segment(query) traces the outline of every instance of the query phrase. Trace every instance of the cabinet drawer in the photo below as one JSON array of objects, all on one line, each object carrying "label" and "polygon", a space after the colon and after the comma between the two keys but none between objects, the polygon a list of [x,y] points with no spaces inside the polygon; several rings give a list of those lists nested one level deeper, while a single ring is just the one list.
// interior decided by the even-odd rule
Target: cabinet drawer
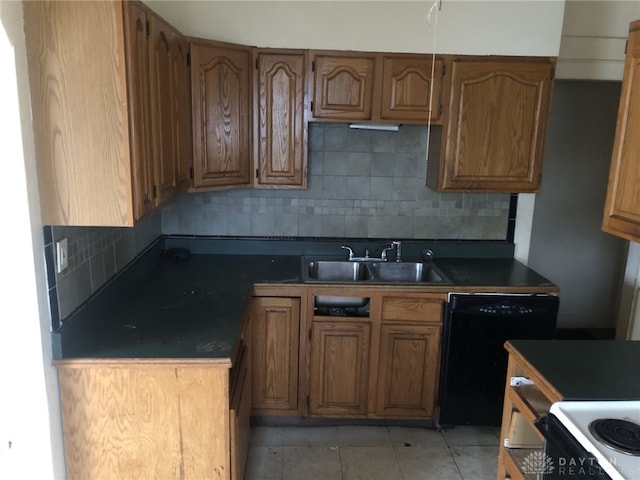
[{"label": "cabinet drawer", "polygon": [[384,297],[382,305],[382,317],[383,321],[391,321],[395,320],[406,321],[435,322],[441,324],[442,320],[443,300],[436,298],[395,297],[394,297]]}]

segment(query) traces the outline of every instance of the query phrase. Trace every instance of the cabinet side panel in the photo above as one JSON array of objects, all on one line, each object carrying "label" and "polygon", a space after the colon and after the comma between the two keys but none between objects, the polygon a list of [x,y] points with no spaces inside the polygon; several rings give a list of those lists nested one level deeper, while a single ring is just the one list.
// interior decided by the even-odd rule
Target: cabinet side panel
[{"label": "cabinet side panel", "polygon": [[24,2],[27,50],[43,223],[58,225],[96,225],[129,226],[133,224],[133,216],[129,143],[122,7],[121,2]]}]

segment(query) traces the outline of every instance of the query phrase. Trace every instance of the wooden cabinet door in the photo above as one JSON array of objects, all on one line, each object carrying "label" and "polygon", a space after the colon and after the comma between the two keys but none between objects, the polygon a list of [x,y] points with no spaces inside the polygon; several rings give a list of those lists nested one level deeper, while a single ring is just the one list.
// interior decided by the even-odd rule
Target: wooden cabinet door
[{"label": "wooden cabinet door", "polygon": [[251,185],[250,171],[251,165],[251,90],[250,77],[252,56],[250,47],[209,42],[198,42],[191,45],[191,65],[194,137],[194,187],[212,187],[245,186]]},{"label": "wooden cabinet door", "polygon": [[125,27],[125,53],[128,76],[127,86],[128,90],[131,144],[130,145],[131,155],[133,190],[134,217],[137,221],[155,209],[155,200],[153,195],[154,183],[153,160],[151,143],[149,98],[150,82],[149,53],[146,10],[140,4],[133,2],[127,2],[124,9]]},{"label": "wooden cabinet door", "polygon": [[173,111],[172,66],[173,62],[172,42],[173,34],[171,28],[154,15],[149,15],[150,29],[150,66],[151,94],[150,98],[153,154],[155,170],[156,198],[156,206],[163,205],[176,195],[176,156],[174,140]]},{"label": "wooden cabinet door", "polygon": [[444,70],[444,62],[440,57],[434,59],[426,55],[399,55],[385,54],[382,58],[382,89],[380,118],[384,120],[421,123],[434,122],[439,122],[441,117],[442,105],[441,93]]},{"label": "wooden cabinet door", "polygon": [[552,59],[536,60],[487,60],[459,59],[453,61],[450,95],[443,133],[443,144],[440,164],[439,189],[457,191],[515,192],[533,192],[539,190],[542,158],[550,100],[554,63]]},{"label": "wooden cabinet door", "polygon": [[640,241],[640,163],[638,159],[640,153],[640,20],[630,23],[630,28],[616,129],[602,230],[632,241]]},{"label": "wooden cabinet door", "polygon": [[368,377],[369,373],[371,325],[367,322],[342,320],[338,321],[313,321],[311,329],[309,411],[311,415],[366,417],[368,408]]},{"label": "wooden cabinet door", "polygon": [[305,83],[306,54],[301,51],[292,52],[280,51],[257,51],[255,136],[257,173],[256,187],[306,187],[307,143],[305,113]]},{"label": "wooden cabinet door", "polygon": [[384,324],[381,327],[378,379],[376,398],[376,414],[380,416],[403,417],[435,417],[436,389],[438,381],[441,327],[434,325],[406,325]]},{"label": "wooden cabinet door", "polygon": [[252,301],[252,372],[253,411],[257,414],[290,414],[299,410],[298,399],[298,375],[300,316],[300,298],[254,297]]},{"label": "wooden cabinet door", "polygon": [[173,100],[173,129],[176,158],[176,188],[180,191],[186,191],[191,185],[191,173],[193,166],[193,144],[191,102],[191,86],[189,56],[189,42],[182,36],[174,34],[172,44],[172,88],[174,93]]},{"label": "wooden cabinet door", "polygon": [[355,56],[314,53],[312,60],[313,80],[312,91],[313,105],[312,114],[314,118],[323,119],[352,120],[372,120],[372,102],[375,74],[376,54]]}]

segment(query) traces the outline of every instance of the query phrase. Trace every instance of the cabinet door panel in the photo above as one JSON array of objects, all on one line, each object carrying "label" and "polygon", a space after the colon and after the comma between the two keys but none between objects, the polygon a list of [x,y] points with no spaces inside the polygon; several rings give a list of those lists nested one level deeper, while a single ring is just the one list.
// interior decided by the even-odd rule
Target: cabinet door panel
[{"label": "cabinet door panel", "polygon": [[313,321],[312,326],[310,389],[309,410],[312,415],[333,415],[364,416],[367,412],[368,384],[371,327],[369,323],[348,321],[333,322]]},{"label": "cabinet door panel", "polygon": [[250,133],[251,103],[249,73],[251,69],[251,53],[249,47],[218,46],[214,42],[205,44],[192,44],[192,72],[194,147],[194,187],[245,186],[250,185],[251,146]]},{"label": "cabinet door panel", "polygon": [[441,104],[441,90],[443,70],[443,61],[439,59],[433,60],[427,56],[404,56],[384,55],[383,60],[381,120],[413,121],[427,123],[430,119],[436,123],[440,118]]},{"label": "cabinet door panel", "polygon": [[622,90],[615,136],[607,195],[604,213],[603,229],[608,232],[636,242],[640,240],[640,163],[637,158],[640,153],[640,87],[640,20],[631,24],[626,56]]},{"label": "cabinet door panel", "polygon": [[452,190],[525,192],[538,190],[539,184],[547,117],[550,99],[553,62],[515,61],[453,61],[451,96],[441,161],[443,170],[441,190]]},{"label": "cabinet door panel", "polygon": [[381,332],[380,359],[376,400],[376,414],[384,416],[404,417],[433,417],[435,413],[435,405],[437,378],[440,350],[440,326],[404,325],[403,326],[382,324]]},{"label": "cabinet door panel", "polygon": [[174,103],[172,83],[173,57],[172,46],[173,31],[158,18],[150,15],[151,34],[150,41],[151,101],[152,123],[152,141],[156,189],[157,187],[156,206],[163,205],[176,195],[176,155],[174,141],[174,130],[173,121]]},{"label": "cabinet door panel", "polygon": [[257,156],[258,172],[257,187],[274,186],[289,186],[306,187],[306,125],[304,111],[305,90],[304,86],[306,58],[304,53],[268,53],[260,52],[258,56],[257,89],[257,112],[256,135],[258,152]]},{"label": "cabinet door panel", "polygon": [[272,414],[285,413],[298,410],[298,356],[300,313],[300,298],[279,298],[255,297],[253,301],[252,321],[253,397],[253,409],[263,414],[268,410]]},{"label": "cabinet door panel", "polygon": [[145,9],[140,5],[129,1],[124,9],[125,21],[125,46],[126,58],[129,80],[127,84],[128,94],[130,101],[129,106],[131,145],[133,188],[134,218],[138,220],[155,209],[153,193],[154,180],[153,175],[153,161],[151,144],[149,98],[150,81],[149,74],[149,52]]},{"label": "cabinet door panel", "polygon": [[313,89],[313,117],[318,118],[333,119],[370,120],[372,116],[372,102],[375,68],[375,56],[363,57],[316,55],[313,59],[315,71]]}]

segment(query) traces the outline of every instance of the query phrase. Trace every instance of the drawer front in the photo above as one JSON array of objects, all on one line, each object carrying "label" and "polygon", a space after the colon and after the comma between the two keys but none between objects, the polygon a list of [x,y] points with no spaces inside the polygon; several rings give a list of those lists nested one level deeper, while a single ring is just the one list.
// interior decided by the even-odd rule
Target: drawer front
[{"label": "drawer front", "polygon": [[438,298],[395,297],[384,297],[382,305],[382,317],[383,321],[416,321],[434,323],[442,323],[443,300]]}]

